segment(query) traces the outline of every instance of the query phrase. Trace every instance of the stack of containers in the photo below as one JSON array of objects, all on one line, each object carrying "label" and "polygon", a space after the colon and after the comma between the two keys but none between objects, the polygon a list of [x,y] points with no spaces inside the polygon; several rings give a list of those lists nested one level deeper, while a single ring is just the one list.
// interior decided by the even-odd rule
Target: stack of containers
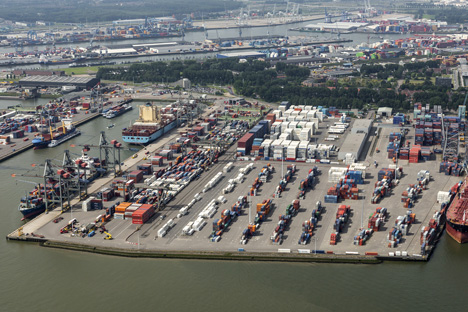
[{"label": "stack of containers", "polygon": [[[307,127],[307,121],[301,120],[303,121],[299,121],[297,127],[299,129],[306,129]],[[300,116],[303,117],[305,116]]]},{"label": "stack of containers", "polygon": [[16,131],[12,131],[11,136],[13,138],[22,138],[24,135],[24,130],[14,130]]},{"label": "stack of containers", "polygon": [[275,159],[277,160],[281,160],[284,156],[283,144],[283,140],[279,139],[272,142],[272,152],[271,156]]},{"label": "stack of containers", "polygon": [[309,142],[307,141],[301,141],[299,144],[297,152],[297,159],[303,160],[307,159],[308,155],[307,156]]},{"label": "stack of containers", "polygon": [[392,142],[396,140],[400,141],[402,138],[402,134],[398,132],[391,132],[389,135],[389,142]]},{"label": "stack of containers", "polygon": [[348,206],[344,205],[340,205],[336,214],[336,219],[333,227],[336,233],[332,233],[330,239],[330,244],[332,245],[336,245],[339,235],[348,221],[351,210],[349,204]]},{"label": "stack of containers", "polygon": [[277,121],[273,123],[270,130],[270,134],[274,134],[276,133],[281,134],[282,126],[281,127],[282,122],[278,121]]},{"label": "stack of containers", "polygon": [[305,129],[301,129],[299,133],[299,140],[302,141],[310,141],[311,133],[311,129],[307,128],[303,128]]},{"label": "stack of containers", "polygon": [[374,231],[379,231],[380,227],[383,223],[385,220],[387,216],[387,210],[386,208],[378,207],[371,217],[369,217],[368,226],[368,228],[372,229]]},{"label": "stack of containers", "polygon": [[400,150],[399,155],[399,159],[405,160],[409,160],[410,149],[406,147],[402,147]]},{"label": "stack of containers", "polygon": [[423,145],[424,143],[424,134],[425,132],[424,128],[416,128],[415,133],[415,145]]},{"label": "stack of containers", "polygon": [[405,116],[402,114],[398,114],[393,117],[393,124],[400,125],[400,124],[404,124],[405,122]]},{"label": "stack of containers", "polygon": [[171,150],[162,150],[158,152],[158,155],[162,157],[164,159],[169,160],[173,158],[173,151]]},{"label": "stack of containers", "polygon": [[114,218],[117,219],[125,219],[125,213],[127,209],[127,208],[131,206],[131,203],[127,202],[121,202],[115,209]]},{"label": "stack of containers", "polygon": [[306,129],[310,129],[311,131],[311,136],[315,134],[315,132],[318,128],[318,122],[308,122],[307,121],[305,129],[306,127]]},{"label": "stack of containers", "polygon": [[[263,142],[263,138],[257,138],[253,140],[252,148],[251,153],[254,156],[259,156],[260,151],[262,142]],[[263,150],[261,151],[262,155],[263,155]]]},{"label": "stack of containers", "polygon": [[142,204],[138,209],[133,212],[132,217],[132,223],[135,224],[143,224],[147,222],[154,214],[154,209],[153,205],[149,204]]},{"label": "stack of containers", "polygon": [[435,212],[435,213],[430,221],[428,226],[424,227],[425,228],[421,231],[420,242],[421,245],[425,244],[428,245],[432,244],[437,235],[435,235],[438,231],[438,227],[441,222],[441,216],[442,216],[440,212]]},{"label": "stack of containers", "polygon": [[318,145],[316,144],[309,144],[307,154],[307,158],[310,159],[315,159],[317,156]]},{"label": "stack of containers", "polygon": [[262,221],[266,220],[267,217],[270,211],[272,200],[270,199],[266,200],[263,200],[262,203],[257,204],[256,209],[257,215],[256,213],[255,223],[257,224]]},{"label": "stack of containers", "polygon": [[388,158],[398,157],[399,152],[400,148],[400,143],[401,141],[395,139],[394,141],[389,142],[388,147],[387,145]]},{"label": "stack of containers", "polygon": [[262,138],[265,134],[270,133],[270,127],[272,123],[268,120],[261,120],[258,125],[263,127],[264,128],[263,130],[263,134]]},{"label": "stack of containers", "polygon": [[423,145],[426,146],[432,146],[433,144],[433,135],[432,122],[428,122],[424,123],[426,124],[424,131],[424,141]]},{"label": "stack of containers", "polygon": [[252,133],[246,133],[240,140],[239,138],[237,149],[237,153],[243,155],[249,155],[252,148],[254,138],[254,134]]},{"label": "stack of containers", "polygon": [[180,153],[181,149],[181,144],[179,143],[172,143],[171,145],[170,143],[169,149],[175,153]]},{"label": "stack of containers", "polygon": [[426,161],[430,160],[432,156],[432,151],[430,147],[426,146],[422,146],[421,149],[421,158]]},{"label": "stack of containers", "polygon": [[142,204],[133,203],[128,207],[127,207],[124,215],[126,220],[129,219],[131,219],[133,214],[136,210],[142,206]]},{"label": "stack of containers", "polygon": [[142,181],[143,179],[143,171],[141,170],[135,170],[137,171],[132,171],[129,175],[129,180],[133,180],[136,183],[138,183]]},{"label": "stack of containers", "polygon": [[261,145],[263,149],[263,155],[258,155],[261,156],[265,157],[266,160],[269,160],[270,153],[272,142],[272,140],[264,140]]},{"label": "stack of containers", "polygon": [[37,127],[34,125],[27,125],[24,127],[24,131],[28,133],[37,132]]},{"label": "stack of containers", "polygon": [[348,179],[353,180],[355,184],[363,184],[364,182],[363,175],[362,171],[352,170],[350,170],[346,173],[345,178]]},{"label": "stack of containers", "polygon": [[276,119],[276,115],[275,113],[271,113],[266,115],[266,120],[269,120],[270,121],[270,125],[271,124],[275,123]]},{"label": "stack of containers", "polygon": [[143,175],[148,175],[152,174],[152,164],[150,163],[146,164],[139,165],[138,164],[137,169],[143,171]]},{"label": "stack of containers", "polygon": [[421,153],[421,146],[419,145],[415,145],[411,148],[410,152],[409,163],[418,163]]},{"label": "stack of containers", "polygon": [[278,110],[274,110],[273,113],[275,115],[276,119],[278,119],[282,117],[283,115],[283,111],[279,109]]},{"label": "stack of containers", "polygon": [[158,155],[159,156],[151,156],[150,161],[151,161],[151,165],[154,166],[160,167],[163,166],[163,159],[162,157]]},{"label": "stack of containers", "polygon": [[[436,126],[436,122],[433,122],[433,125],[434,129],[432,129],[433,133],[433,143],[434,145],[438,145],[442,144],[442,138],[443,140],[441,125],[440,121]],[[440,128],[437,128],[438,127]]]},{"label": "stack of containers", "polygon": [[115,195],[114,194],[114,190],[110,188],[105,188],[101,190],[101,194],[103,201],[107,202],[112,200],[113,199]]},{"label": "stack of containers", "polygon": [[286,160],[290,161],[294,161],[296,158],[297,153],[300,141],[291,141],[287,148]]}]

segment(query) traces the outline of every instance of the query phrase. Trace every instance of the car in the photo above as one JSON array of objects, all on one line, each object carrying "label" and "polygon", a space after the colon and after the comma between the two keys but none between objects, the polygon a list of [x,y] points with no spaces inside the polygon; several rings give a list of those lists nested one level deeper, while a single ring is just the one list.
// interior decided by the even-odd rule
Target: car
[{"label": "car", "polygon": [[159,219],[162,220],[164,220],[166,217],[166,215],[160,215]]}]

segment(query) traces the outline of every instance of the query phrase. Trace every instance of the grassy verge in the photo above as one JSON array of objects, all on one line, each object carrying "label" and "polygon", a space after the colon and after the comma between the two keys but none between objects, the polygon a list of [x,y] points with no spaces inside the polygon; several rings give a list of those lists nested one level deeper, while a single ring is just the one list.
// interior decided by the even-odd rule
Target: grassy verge
[{"label": "grassy verge", "polygon": [[65,71],[66,75],[75,75],[92,74],[96,74],[99,68],[99,66],[93,66],[89,67],[80,67],[66,68],[60,69],[64,71]]}]

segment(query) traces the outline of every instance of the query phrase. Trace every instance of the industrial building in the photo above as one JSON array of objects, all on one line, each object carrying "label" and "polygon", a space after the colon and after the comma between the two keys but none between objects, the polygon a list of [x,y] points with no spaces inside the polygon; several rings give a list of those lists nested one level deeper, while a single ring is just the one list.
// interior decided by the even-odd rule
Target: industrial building
[{"label": "industrial building", "polygon": [[17,70],[13,70],[12,73],[17,76],[25,75],[32,76],[54,76],[52,75],[61,76],[65,76],[65,71],[59,70],[61,71],[43,70],[27,70],[15,69]]},{"label": "industrial building", "polygon": [[242,51],[240,52],[236,52],[217,54],[216,57],[219,58],[227,58],[231,57],[244,58],[259,58],[264,57],[267,55],[265,53],[254,51]]},{"label": "industrial building", "polygon": [[325,63],[329,62],[329,59],[327,58],[311,56],[300,56],[296,57],[290,57],[285,59],[279,58],[275,58],[270,60],[270,64],[274,65],[280,62],[293,65],[306,66],[313,65],[319,63]]},{"label": "industrial building", "polygon": [[94,50],[92,51],[100,55],[126,55],[137,54],[137,52],[133,47],[123,48],[111,48],[105,47],[107,48],[102,48]]},{"label": "industrial building", "polygon": [[339,151],[338,156],[338,160],[345,160],[347,154],[352,154],[354,159],[358,160],[361,153],[365,145],[367,139],[368,133],[362,132],[350,132],[347,137]]},{"label": "industrial building", "polygon": [[378,115],[385,117],[390,117],[392,115],[393,109],[390,107],[380,107],[377,112]]},{"label": "industrial building", "polygon": [[81,77],[47,76],[29,76],[23,78],[19,81],[19,85],[23,87],[53,87],[74,86],[78,89],[88,89],[92,88],[98,84],[100,80],[96,78],[86,77]]},{"label": "industrial building", "polygon": [[355,134],[356,133],[366,133],[366,134],[370,133],[371,128],[373,123],[372,120],[366,119],[356,119],[351,129],[351,133]]},{"label": "industrial building", "polygon": [[351,158],[354,158],[354,160],[358,160],[364,147],[371,129],[372,125],[372,120],[364,119],[357,119],[354,123],[351,128],[351,132],[347,136],[338,154],[338,160],[345,160],[349,161],[350,157],[347,157],[347,154],[352,154]]},{"label": "industrial building", "polygon": [[335,31],[350,31],[355,30],[359,28],[364,27],[368,25],[368,23],[341,22],[327,23],[321,22],[323,23],[310,24],[306,25],[305,28],[312,29],[322,30]]}]

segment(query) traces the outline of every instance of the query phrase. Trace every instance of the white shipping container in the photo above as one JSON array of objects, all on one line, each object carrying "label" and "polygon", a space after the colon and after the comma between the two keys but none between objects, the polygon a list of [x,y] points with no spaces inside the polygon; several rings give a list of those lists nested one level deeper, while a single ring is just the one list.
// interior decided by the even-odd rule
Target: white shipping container
[{"label": "white shipping container", "polygon": [[295,122],[290,122],[288,126],[288,129],[295,129],[297,127],[298,123],[297,121],[293,121]]},{"label": "white shipping container", "polygon": [[162,227],[159,231],[158,229],[158,233],[157,233],[159,238],[160,238],[164,237],[167,233],[168,232],[164,229]]}]

